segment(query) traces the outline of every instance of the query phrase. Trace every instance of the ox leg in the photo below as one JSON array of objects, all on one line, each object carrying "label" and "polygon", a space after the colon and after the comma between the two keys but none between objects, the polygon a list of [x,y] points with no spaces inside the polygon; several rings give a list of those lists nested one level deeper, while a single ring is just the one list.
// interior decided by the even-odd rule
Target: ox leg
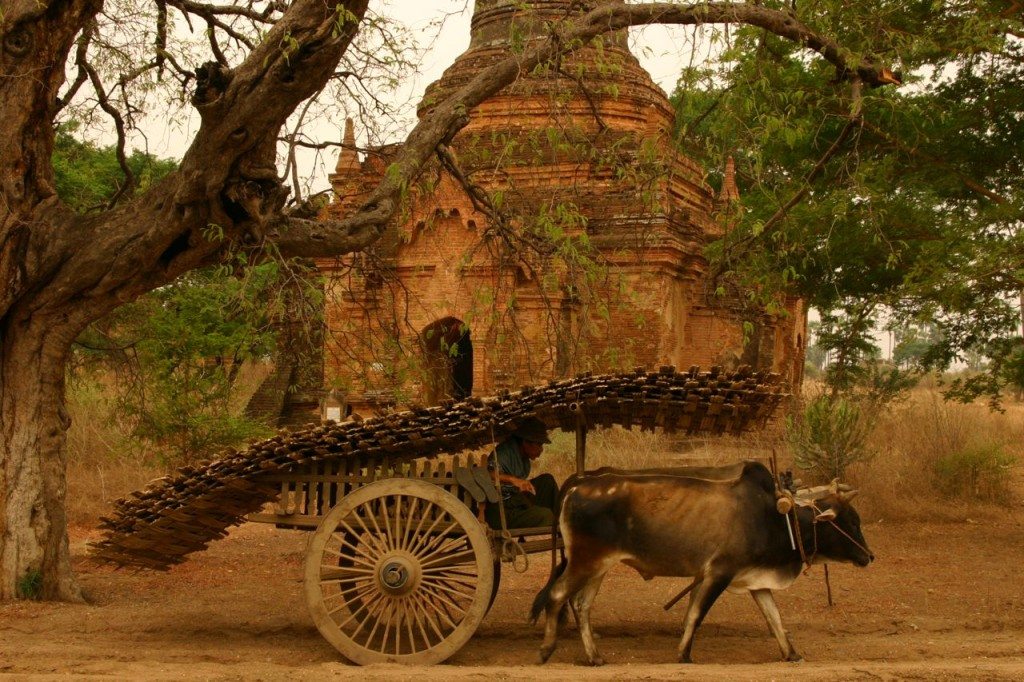
[{"label": "ox leg", "polygon": [[732,576],[710,576],[703,579],[691,593],[690,599],[684,622],[684,632],[679,646],[678,659],[680,663],[692,663],[691,650],[695,633],[712,605],[731,582]]},{"label": "ox leg", "polygon": [[604,661],[598,652],[594,638],[590,618],[591,607],[603,581],[604,573],[589,580],[577,596],[578,614],[578,622],[581,638],[589,663],[595,666],[604,665]]},{"label": "ox leg", "polygon": [[545,635],[540,650],[540,663],[546,662],[553,652],[556,646],[559,627],[566,602],[573,597],[587,583],[587,576],[582,572],[575,569],[570,558],[569,564],[564,572],[555,582],[550,589],[549,600],[545,609]]},{"label": "ox leg", "polygon": [[750,593],[765,618],[770,629],[778,643],[784,660],[793,662],[803,660],[796,651],[783,627],[780,614],[772,593],[770,589],[762,589],[758,590],[751,590]]}]

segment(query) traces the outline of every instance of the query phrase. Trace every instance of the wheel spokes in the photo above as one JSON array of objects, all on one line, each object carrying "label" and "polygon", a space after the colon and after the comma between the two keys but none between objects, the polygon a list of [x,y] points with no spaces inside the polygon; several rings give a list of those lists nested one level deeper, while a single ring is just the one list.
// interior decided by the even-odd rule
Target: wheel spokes
[{"label": "wheel spokes", "polygon": [[319,560],[307,559],[307,584],[316,586],[314,607],[327,616],[318,627],[331,629],[334,644],[351,659],[362,664],[399,658],[419,662],[438,662],[457,650],[479,623],[487,609],[481,607],[491,595],[489,546],[486,533],[462,502],[433,486],[411,481],[395,481],[390,493],[382,482],[372,483],[384,494],[355,491],[328,518],[322,527]]}]

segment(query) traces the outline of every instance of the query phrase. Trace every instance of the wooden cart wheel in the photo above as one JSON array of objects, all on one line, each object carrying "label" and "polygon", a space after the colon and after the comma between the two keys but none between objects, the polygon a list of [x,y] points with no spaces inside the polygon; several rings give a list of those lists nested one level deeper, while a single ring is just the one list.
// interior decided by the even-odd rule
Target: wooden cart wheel
[{"label": "wooden cart wheel", "polygon": [[359,664],[394,662],[422,664],[439,663],[458,651],[474,633],[493,599],[494,557],[485,529],[463,502],[438,486],[420,480],[395,478],[373,482],[349,494],[325,516],[310,540],[305,563],[305,597],[313,619],[321,634],[348,659]]},{"label": "wooden cart wheel", "polygon": [[[370,540],[368,534],[357,534],[346,532],[340,542],[351,552],[337,558],[338,566],[342,568],[358,568],[360,558],[373,548],[367,544]],[[362,620],[365,616],[367,609],[359,609],[365,596],[359,589],[359,585],[351,584],[339,585],[339,591],[343,593],[339,598],[344,599],[349,607],[351,613],[355,614],[355,619]],[[492,587],[485,614],[489,614],[499,590],[501,575],[501,561],[495,557],[493,564],[494,575]]]}]

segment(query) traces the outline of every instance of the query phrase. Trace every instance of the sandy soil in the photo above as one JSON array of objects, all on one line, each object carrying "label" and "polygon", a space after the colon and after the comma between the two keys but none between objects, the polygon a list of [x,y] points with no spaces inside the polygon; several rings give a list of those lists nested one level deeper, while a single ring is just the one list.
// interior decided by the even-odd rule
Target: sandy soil
[{"label": "sandy soil", "polygon": [[828,608],[820,567],[776,597],[787,627],[805,663],[780,664],[775,643],[750,598],[726,594],[712,610],[696,641],[694,666],[675,665],[674,656],[681,630],[682,608],[665,613],[661,606],[683,586],[679,580],[658,579],[646,583],[624,566],[610,574],[595,605],[594,620],[607,666],[599,669],[582,668],[583,652],[574,628],[567,631],[549,665],[536,666],[540,629],[524,622],[528,605],[548,574],[547,555],[535,555],[527,572],[519,575],[506,566],[496,604],[472,640],[445,665],[423,668],[350,666],[316,633],[301,597],[301,562],[307,535],[249,523],[168,574],[126,572],[93,566],[85,559],[86,530],[72,533],[77,569],[93,604],[75,605],[18,602],[0,605],[0,675],[37,679],[77,675],[89,678],[258,680],[347,678],[380,679],[658,679],[761,680],[914,679],[919,680],[1024,679],[1024,578],[1019,567],[1024,556],[1024,510],[1016,508],[995,521],[921,524],[867,523],[864,532],[879,559],[868,569],[834,565],[831,570],[836,606]]}]

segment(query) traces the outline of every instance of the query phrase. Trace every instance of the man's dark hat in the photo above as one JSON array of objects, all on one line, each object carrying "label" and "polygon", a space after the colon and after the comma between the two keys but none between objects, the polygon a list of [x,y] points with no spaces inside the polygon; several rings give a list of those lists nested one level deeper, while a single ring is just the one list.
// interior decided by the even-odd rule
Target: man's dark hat
[{"label": "man's dark hat", "polygon": [[513,434],[523,440],[537,443],[546,444],[551,442],[548,436],[546,425],[539,419],[535,417],[528,417],[520,422]]}]

